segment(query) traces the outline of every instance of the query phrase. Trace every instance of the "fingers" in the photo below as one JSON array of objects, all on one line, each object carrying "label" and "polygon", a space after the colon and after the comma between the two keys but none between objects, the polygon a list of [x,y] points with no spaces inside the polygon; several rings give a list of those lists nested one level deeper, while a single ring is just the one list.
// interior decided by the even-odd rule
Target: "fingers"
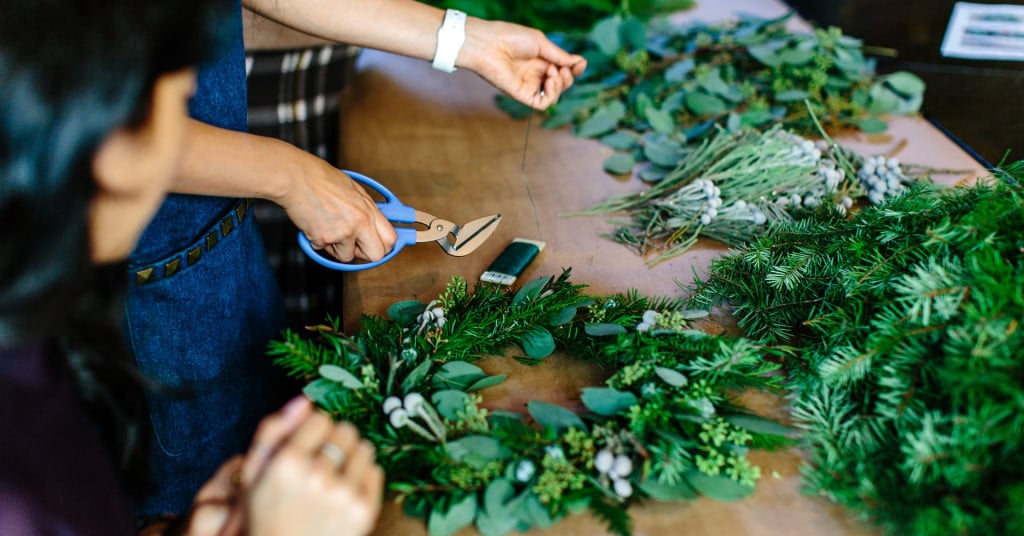
[{"label": "fingers", "polygon": [[280,447],[295,431],[313,411],[313,405],[306,397],[300,395],[289,402],[276,413],[264,418],[260,423],[250,448],[240,469],[240,478],[242,486],[248,486],[257,479],[271,457]]},{"label": "fingers", "polygon": [[244,462],[243,456],[235,456],[220,467],[216,473],[197,493],[188,522],[187,533],[194,536],[237,534],[238,524],[238,511],[235,506],[239,497],[240,489],[240,475]]}]

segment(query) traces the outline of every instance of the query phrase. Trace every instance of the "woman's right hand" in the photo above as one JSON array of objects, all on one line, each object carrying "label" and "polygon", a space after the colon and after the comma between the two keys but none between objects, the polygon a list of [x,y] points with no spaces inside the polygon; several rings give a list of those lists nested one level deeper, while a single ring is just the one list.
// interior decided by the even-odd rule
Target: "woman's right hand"
[{"label": "woman's right hand", "polygon": [[384,481],[383,471],[374,461],[375,452],[371,444],[361,439],[356,429],[348,423],[335,423],[323,413],[314,410],[311,403],[304,399],[293,401],[280,412],[264,419],[255,436],[241,473],[243,531],[251,535],[366,535],[373,529],[380,511]]}]

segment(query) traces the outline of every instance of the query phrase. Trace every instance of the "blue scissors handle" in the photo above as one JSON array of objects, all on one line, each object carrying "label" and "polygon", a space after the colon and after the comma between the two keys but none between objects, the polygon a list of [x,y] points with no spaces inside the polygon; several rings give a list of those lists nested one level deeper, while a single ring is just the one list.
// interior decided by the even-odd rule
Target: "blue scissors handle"
[{"label": "blue scissors handle", "polygon": [[[359,271],[373,268],[389,261],[407,245],[414,245],[417,241],[416,230],[408,227],[395,227],[397,238],[391,251],[379,260],[365,263],[344,263],[327,258],[314,249],[308,238],[300,230],[298,237],[300,249],[315,262],[327,268],[339,271]],[[390,221],[396,223],[415,223],[415,209],[404,204],[389,190],[377,181],[357,172],[345,170],[344,172],[358,182],[370,187],[379,193],[385,198],[385,203],[378,202],[377,206],[384,216]]]}]

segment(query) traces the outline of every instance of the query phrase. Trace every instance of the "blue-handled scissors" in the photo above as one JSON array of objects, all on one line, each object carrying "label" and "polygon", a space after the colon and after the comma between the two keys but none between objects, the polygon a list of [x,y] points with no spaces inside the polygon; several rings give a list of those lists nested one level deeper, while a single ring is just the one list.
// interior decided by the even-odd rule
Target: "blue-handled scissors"
[{"label": "blue-handled scissors", "polygon": [[313,260],[324,267],[341,271],[357,271],[376,267],[390,260],[407,245],[431,241],[436,242],[448,254],[454,256],[465,256],[472,252],[492,234],[501,218],[500,214],[482,217],[471,221],[461,226],[418,210],[404,204],[388,189],[376,181],[362,174],[346,170],[345,173],[355,180],[374,189],[385,198],[385,202],[378,202],[377,206],[385,217],[392,223],[423,225],[425,229],[417,229],[413,227],[395,227],[397,238],[391,251],[379,260],[365,263],[342,263],[325,257],[315,250],[305,234],[300,231],[298,237],[300,248]]}]

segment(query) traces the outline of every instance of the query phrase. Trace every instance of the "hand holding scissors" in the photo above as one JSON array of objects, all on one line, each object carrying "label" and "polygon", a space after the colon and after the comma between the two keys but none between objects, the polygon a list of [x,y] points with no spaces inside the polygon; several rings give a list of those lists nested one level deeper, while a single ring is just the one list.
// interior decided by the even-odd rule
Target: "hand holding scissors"
[{"label": "hand holding scissors", "polygon": [[300,231],[298,237],[300,247],[312,260],[325,267],[341,271],[357,271],[376,267],[390,260],[407,245],[431,241],[435,242],[447,253],[452,256],[465,256],[477,249],[495,230],[501,218],[500,214],[482,217],[460,226],[452,222],[415,209],[402,203],[391,191],[376,181],[362,174],[350,171],[344,171],[354,180],[372,188],[384,196],[386,202],[378,202],[377,205],[383,215],[393,223],[423,225],[423,229],[401,226],[395,226],[397,238],[391,251],[378,261],[363,263],[344,263],[329,259],[315,250],[305,234]]}]

